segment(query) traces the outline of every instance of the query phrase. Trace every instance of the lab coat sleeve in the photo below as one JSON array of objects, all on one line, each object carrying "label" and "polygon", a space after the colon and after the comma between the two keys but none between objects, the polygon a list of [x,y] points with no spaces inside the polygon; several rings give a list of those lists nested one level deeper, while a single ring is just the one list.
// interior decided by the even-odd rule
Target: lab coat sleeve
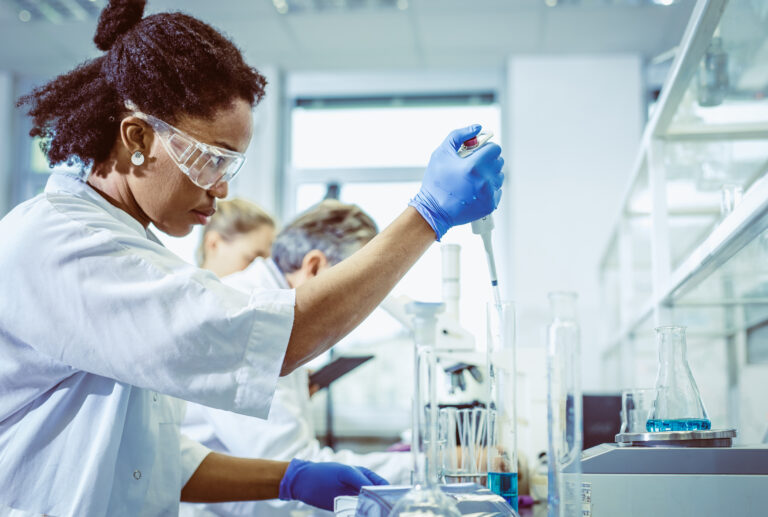
[{"label": "lab coat sleeve", "polygon": [[263,418],[267,415],[293,324],[295,290],[257,290],[249,295],[222,284],[212,273],[191,266],[158,244],[138,234],[110,228],[106,222],[101,228],[80,224],[64,215],[47,218],[46,223],[35,228],[35,238],[10,236],[14,252],[27,262],[10,276],[6,292],[16,293],[15,299],[0,301],[0,326],[13,340],[25,343],[75,372],[81,370],[190,401]]},{"label": "lab coat sleeve", "polygon": [[[206,443],[209,439],[213,446],[223,446],[226,453],[238,456],[261,458],[284,461],[288,461],[295,457],[308,459],[319,447],[309,413],[306,372],[298,370],[287,376],[281,378],[278,382],[270,410],[268,420],[256,419],[226,411],[197,405],[190,405],[184,428],[186,432]],[[302,385],[304,392],[298,392],[297,382]],[[306,398],[307,404],[303,403]]]},{"label": "lab coat sleeve", "polygon": [[212,452],[210,449],[181,433],[180,438],[181,464],[181,486],[184,487],[208,454]]}]

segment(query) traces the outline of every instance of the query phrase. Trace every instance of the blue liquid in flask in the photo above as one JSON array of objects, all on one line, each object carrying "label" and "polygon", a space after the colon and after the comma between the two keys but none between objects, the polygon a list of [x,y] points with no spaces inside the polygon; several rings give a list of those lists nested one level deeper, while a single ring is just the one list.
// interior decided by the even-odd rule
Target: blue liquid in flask
[{"label": "blue liquid in flask", "polygon": [[646,425],[647,432],[681,431],[688,431],[707,430],[711,429],[711,423],[709,419],[648,419]]},{"label": "blue liquid in flask", "polygon": [[517,473],[508,473],[488,472],[488,489],[504,498],[507,503],[511,505],[516,512],[518,511],[518,477]]}]

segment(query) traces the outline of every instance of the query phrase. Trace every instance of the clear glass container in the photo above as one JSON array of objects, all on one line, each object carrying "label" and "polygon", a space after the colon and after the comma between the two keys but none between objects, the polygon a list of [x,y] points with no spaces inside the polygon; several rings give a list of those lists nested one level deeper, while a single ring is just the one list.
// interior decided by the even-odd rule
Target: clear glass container
[{"label": "clear glass container", "polygon": [[435,341],[437,318],[437,314],[443,312],[445,305],[441,303],[410,302],[405,309],[413,318],[415,351],[412,445],[412,452],[414,463],[414,487],[399,500],[390,513],[388,517],[406,516],[410,517],[423,516],[441,516],[456,517],[460,515],[455,501],[441,490],[438,485],[442,469],[438,454],[439,441],[438,410],[436,391],[436,373]]},{"label": "clear glass container", "polygon": [[656,390],[651,388],[644,388],[640,389],[630,389],[622,391],[621,424],[620,433],[644,433],[646,430],[646,425],[653,402],[655,398]]},{"label": "clear glass container", "polygon": [[728,71],[728,54],[724,51],[722,39],[717,36],[713,37],[709,47],[704,57],[701,62],[698,75],[698,104],[703,107],[709,107],[721,105],[729,92],[730,83]]},{"label": "clear glass container", "polygon": [[687,361],[685,327],[667,326],[656,328],[659,353],[659,366],[656,383],[656,396],[646,426],[647,432],[707,430],[711,428],[711,423],[700,396],[699,391]]},{"label": "clear glass container", "polygon": [[488,419],[487,488],[501,496],[517,511],[518,507],[518,485],[516,387],[515,322],[514,305],[508,302],[487,304],[487,324],[488,328],[487,365],[489,376]]},{"label": "clear glass container", "polygon": [[576,293],[549,293],[552,320],[547,329],[548,435],[548,517],[580,517],[582,513],[581,482],[582,422],[582,406],[580,348],[579,328],[576,315]]}]

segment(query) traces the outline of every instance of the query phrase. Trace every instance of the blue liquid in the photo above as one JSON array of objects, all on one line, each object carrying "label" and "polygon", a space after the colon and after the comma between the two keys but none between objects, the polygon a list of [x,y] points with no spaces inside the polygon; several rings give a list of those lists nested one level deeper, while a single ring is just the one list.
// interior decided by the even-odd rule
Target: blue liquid
[{"label": "blue liquid", "polygon": [[711,423],[709,419],[648,419],[646,425],[647,432],[680,431],[686,431],[707,430],[711,429]]},{"label": "blue liquid", "polygon": [[517,473],[506,473],[488,472],[488,488],[493,492],[503,497],[508,504],[510,504],[517,513],[518,509],[518,480]]}]

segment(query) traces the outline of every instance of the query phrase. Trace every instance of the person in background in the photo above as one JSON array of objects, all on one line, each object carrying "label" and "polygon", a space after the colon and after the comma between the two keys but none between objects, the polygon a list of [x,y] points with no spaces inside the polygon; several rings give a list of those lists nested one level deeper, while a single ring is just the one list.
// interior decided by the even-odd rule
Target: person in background
[{"label": "person in background", "polygon": [[264,95],[265,78],[246,63],[236,46],[211,26],[180,12],[144,14],[145,0],[111,0],[100,16],[94,41],[103,53],[37,88],[20,99],[32,118],[30,136],[39,137],[50,164],[81,164],[80,173],[52,173],[44,192],[12,209],[0,222],[0,271],[0,512],[3,516],[165,516],[178,514],[180,501],[211,502],[268,499],[297,500],[329,510],[335,496],[357,494],[362,486],[387,482],[367,470],[338,464],[240,458],[214,452],[180,434],[184,400],[266,419],[277,380],[329,349],[366,318],[425,251],[452,227],[483,217],[498,207],[503,181],[501,147],[490,143],[464,159],[457,154],[462,143],[480,132],[479,124],[452,131],[431,156],[419,191],[393,222],[354,255],[294,289],[259,289],[246,293],[223,284],[210,272],[191,265],[165,248],[149,227],[173,236],[188,235],[195,224],[205,225],[243,162],[253,131],[253,108]]},{"label": "person in background", "polygon": [[[293,458],[315,461],[330,461],[362,466],[373,470],[394,484],[409,483],[412,464],[411,454],[407,452],[386,452],[362,454],[322,447],[316,438],[308,387],[308,369],[300,368],[278,381],[267,421],[190,403],[182,429],[185,434],[216,451],[239,456],[285,460]],[[357,251],[377,234],[377,228],[373,220],[357,206],[326,199],[300,215],[279,233],[273,245],[271,258],[258,258],[244,270],[222,278],[223,283],[247,292],[256,288],[285,289],[298,287]],[[289,517],[292,512],[309,508],[301,503],[273,500],[269,501],[199,505],[181,505],[183,517],[260,515]],[[231,231],[215,216],[211,219],[225,232]],[[325,515],[323,511],[313,510],[311,515]]]},{"label": "person in background", "polygon": [[220,278],[235,272],[243,270],[257,258],[268,258],[275,237],[276,225],[274,219],[257,205],[242,199],[233,199],[218,202],[216,212],[203,228],[203,232],[196,256],[200,268],[210,270]]}]

